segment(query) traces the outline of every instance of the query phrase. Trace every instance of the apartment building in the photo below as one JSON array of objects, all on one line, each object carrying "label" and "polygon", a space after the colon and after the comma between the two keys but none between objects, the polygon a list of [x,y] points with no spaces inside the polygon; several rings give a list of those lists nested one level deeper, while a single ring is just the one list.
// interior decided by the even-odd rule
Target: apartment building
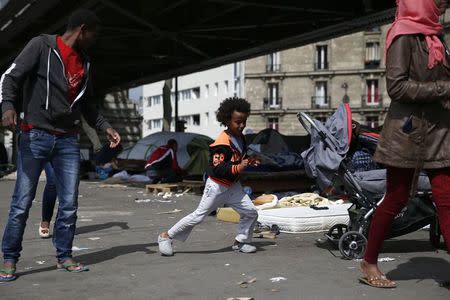
[{"label": "apartment building", "polygon": [[373,127],[377,127],[383,123],[390,101],[386,91],[385,78],[385,69],[383,53],[385,36],[388,26],[376,27],[368,31],[352,34],[329,40],[323,41],[300,47],[273,53],[245,61],[245,92],[247,99],[252,105],[252,113],[246,127],[256,132],[262,129],[270,127],[286,135],[300,135],[305,133],[296,116],[299,111],[307,112],[315,118],[323,121],[334,112],[337,106],[343,102],[349,102],[353,112],[353,119],[363,124]]},{"label": "apartment building", "polygon": [[[242,70],[242,63],[235,63],[204,71],[178,77],[178,113],[180,121],[184,121],[187,132],[193,132],[206,135],[215,139],[222,129],[216,119],[216,112],[221,101],[227,97],[238,96],[242,96],[241,76]],[[164,81],[143,85],[141,98],[143,115],[142,132],[143,136],[153,133],[161,131],[163,126],[163,91]],[[171,98],[172,116],[171,131],[175,131],[174,119],[175,103],[175,84],[172,80]]]}]

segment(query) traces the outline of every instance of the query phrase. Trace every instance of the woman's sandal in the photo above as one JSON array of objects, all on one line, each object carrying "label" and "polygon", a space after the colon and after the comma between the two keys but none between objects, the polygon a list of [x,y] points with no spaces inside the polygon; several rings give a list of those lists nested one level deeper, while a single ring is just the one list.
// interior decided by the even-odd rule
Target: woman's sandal
[{"label": "woman's sandal", "polygon": [[0,269],[0,273],[7,274],[5,275],[0,275],[0,282],[8,282],[13,281],[17,279],[17,275],[15,274],[16,272],[16,268],[2,268],[4,269]]},{"label": "woman's sandal", "polygon": [[86,266],[82,264],[73,262],[68,262],[66,263],[57,263],[57,269],[61,271],[65,271],[69,272],[76,273],[82,272],[89,271],[89,268]]},{"label": "woman's sandal", "polygon": [[41,227],[41,224],[39,227],[39,236],[42,238],[49,238],[50,236],[50,230],[49,228]]},{"label": "woman's sandal", "polygon": [[384,276],[380,276],[382,277],[363,277],[359,278],[359,281],[372,287],[381,288],[396,288],[397,286],[395,282],[388,279]]}]

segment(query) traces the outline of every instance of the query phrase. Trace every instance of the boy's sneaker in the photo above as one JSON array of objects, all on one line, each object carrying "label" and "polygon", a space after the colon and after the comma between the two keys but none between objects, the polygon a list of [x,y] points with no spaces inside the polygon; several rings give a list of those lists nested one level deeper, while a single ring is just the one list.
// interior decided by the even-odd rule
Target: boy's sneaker
[{"label": "boy's sneaker", "polygon": [[240,243],[232,246],[232,248],[235,252],[250,253],[254,253],[258,250],[257,249],[256,247],[249,244],[244,243]]},{"label": "boy's sneaker", "polygon": [[159,250],[162,256],[173,256],[172,239],[168,238],[164,238],[159,235],[158,236],[158,240]]}]

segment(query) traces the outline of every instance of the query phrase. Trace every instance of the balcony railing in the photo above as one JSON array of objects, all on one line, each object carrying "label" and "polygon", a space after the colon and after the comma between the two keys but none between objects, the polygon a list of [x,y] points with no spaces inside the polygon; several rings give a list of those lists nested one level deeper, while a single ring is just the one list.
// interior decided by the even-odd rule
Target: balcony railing
[{"label": "balcony railing", "polygon": [[277,110],[282,109],[282,97],[279,97],[275,98],[264,98],[263,101],[263,109],[266,110]]},{"label": "balcony railing", "polygon": [[311,108],[314,109],[331,108],[331,97],[329,96],[312,96],[311,99],[311,104],[312,104]]},{"label": "balcony railing", "polygon": [[[382,95],[378,95],[377,97],[373,96],[369,98],[368,95],[362,95],[361,98],[361,107],[366,108],[379,108],[383,107],[383,100]],[[369,100],[371,101],[368,101]]]},{"label": "balcony railing", "polygon": [[379,68],[380,64],[380,60],[367,60],[369,61],[365,61],[365,68],[368,69],[375,69]]},{"label": "balcony railing", "polygon": [[281,71],[281,64],[267,64],[266,67],[266,72],[269,73],[276,73]]},{"label": "balcony railing", "polygon": [[316,62],[314,64],[314,70],[328,70],[329,66],[328,67],[328,62],[324,62],[320,63]]}]

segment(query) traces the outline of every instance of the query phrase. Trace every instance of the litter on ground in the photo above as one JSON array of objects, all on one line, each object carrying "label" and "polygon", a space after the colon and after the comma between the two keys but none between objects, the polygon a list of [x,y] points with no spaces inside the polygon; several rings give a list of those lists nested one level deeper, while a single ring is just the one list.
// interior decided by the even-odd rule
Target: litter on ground
[{"label": "litter on ground", "polygon": [[147,203],[152,202],[167,203],[171,203],[172,201],[173,200],[168,200],[152,199],[138,199],[134,201],[137,203]]},{"label": "litter on ground", "polygon": [[[387,257],[383,257],[385,258],[378,258],[378,262],[388,262],[395,261],[395,258]],[[356,262],[360,262],[363,260],[361,259],[355,259]]]},{"label": "litter on ground", "polygon": [[82,247],[73,246],[72,249],[72,251],[78,251],[87,250],[90,248]]},{"label": "litter on ground", "polygon": [[238,282],[238,285],[242,288],[247,288],[249,284],[253,283],[257,280],[256,279],[255,277],[251,278],[250,279]]},{"label": "litter on ground", "polygon": [[274,278],[270,278],[270,281],[273,283],[287,280],[287,278],[283,277],[272,277]]},{"label": "litter on ground", "polygon": [[183,211],[179,209],[173,209],[175,210],[164,212],[159,212],[157,213],[158,215],[163,214],[172,214],[177,213]]}]

